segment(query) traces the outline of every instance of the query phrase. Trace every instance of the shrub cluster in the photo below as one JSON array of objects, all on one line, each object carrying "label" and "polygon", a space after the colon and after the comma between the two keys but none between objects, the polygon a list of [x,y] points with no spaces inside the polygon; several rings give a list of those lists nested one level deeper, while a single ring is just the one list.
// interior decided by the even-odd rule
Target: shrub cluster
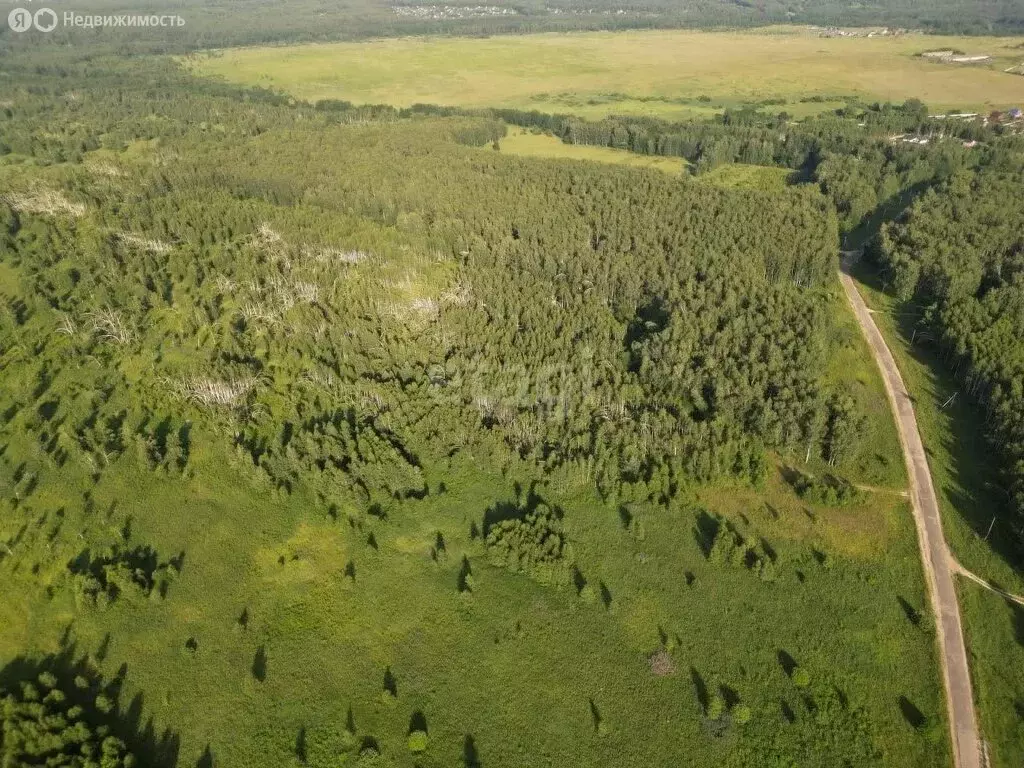
[{"label": "shrub cluster", "polygon": [[169,586],[179,568],[172,563],[159,563],[156,552],[150,547],[139,547],[129,550],[115,544],[95,555],[84,552],[67,566],[71,576],[76,602],[81,606],[105,608],[124,594],[146,597],[164,597]]},{"label": "shrub cluster", "polygon": [[527,574],[545,583],[564,581],[567,576],[567,544],[559,517],[545,504],[542,501],[519,517],[497,521],[491,526],[486,538],[486,543],[489,559],[494,564]]},{"label": "shrub cluster", "polygon": [[756,573],[763,581],[772,581],[775,577],[775,556],[763,541],[755,541],[750,537],[745,537],[727,520],[719,519],[708,553],[708,561],[717,564],[746,569]]},{"label": "shrub cluster", "polygon": [[815,477],[801,473],[794,482],[794,489],[801,498],[809,503],[824,506],[835,507],[856,505],[864,501],[865,494],[846,479],[830,473]]}]

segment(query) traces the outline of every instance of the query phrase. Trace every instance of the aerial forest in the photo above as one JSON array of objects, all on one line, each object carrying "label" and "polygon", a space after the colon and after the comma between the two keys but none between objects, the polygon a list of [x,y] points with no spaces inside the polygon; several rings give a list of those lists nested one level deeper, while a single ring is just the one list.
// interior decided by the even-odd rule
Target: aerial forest
[{"label": "aerial forest", "polygon": [[[595,121],[531,112],[304,102],[279,93],[197,78],[172,58],[59,47],[0,52],[0,747],[3,765],[507,768],[553,765],[667,766],[684,754],[695,766],[932,766],[949,761],[941,678],[899,443],[877,370],[842,297],[837,275],[844,243],[860,248],[901,300],[924,306],[919,325],[983,409],[1019,524],[1024,506],[1022,227],[1020,137],[968,124],[934,147],[893,145],[891,131],[922,135],[933,128],[923,103],[855,104],[798,123],[762,104],[687,123],[624,117]],[[517,157],[501,149],[511,125],[562,141],[685,158],[678,174],[585,161]],[[725,188],[706,181],[718,166],[739,164],[787,169],[781,189]]]}]

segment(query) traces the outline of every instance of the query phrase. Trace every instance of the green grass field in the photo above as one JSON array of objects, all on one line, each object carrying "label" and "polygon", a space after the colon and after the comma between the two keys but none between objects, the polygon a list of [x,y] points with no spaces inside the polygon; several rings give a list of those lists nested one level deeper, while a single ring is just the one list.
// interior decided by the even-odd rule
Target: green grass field
[{"label": "green grass field", "polygon": [[[644,155],[616,148],[569,144],[549,134],[535,132],[512,126],[507,136],[499,141],[500,151],[517,156],[558,159],[571,159],[660,170],[670,174],[679,175],[688,167],[686,159],[656,155]],[[707,183],[727,188],[755,189],[770,192],[785,189],[793,172],[783,168],[733,163],[719,166],[712,170],[693,178],[700,183]]]},{"label": "green grass field", "polygon": [[[67,528],[130,528],[128,543],[147,542],[163,556],[185,552],[185,566],[163,602],[123,598],[105,610],[81,611],[61,585],[63,562],[43,563],[41,584],[58,587],[49,601],[26,560],[5,564],[0,655],[57,650],[62,636],[79,654],[90,653],[110,678],[125,670],[124,702],[135,700],[158,733],[169,727],[181,738],[181,765],[192,765],[208,747],[221,766],[297,766],[296,745],[302,732],[306,765],[328,767],[353,742],[373,738],[400,766],[474,765],[528,766],[590,764],[665,765],[684,753],[694,765],[746,765],[734,745],[740,735],[761,754],[800,755],[804,765],[831,765],[832,751],[856,753],[847,723],[835,735],[820,708],[838,691],[861,712],[828,709],[827,717],[867,719],[880,754],[899,757],[900,765],[930,767],[948,760],[932,630],[907,618],[926,609],[910,513],[898,497],[873,493],[866,505],[840,510],[804,506],[775,473],[763,492],[708,487],[672,509],[631,505],[628,531],[616,506],[599,503],[579,477],[561,476],[543,494],[565,510],[568,532],[587,583],[607,594],[607,604],[489,566],[470,529],[487,505],[513,495],[482,463],[456,465],[428,482],[448,489],[436,499],[410,503],[386,525],[360,514],[358,529],[324,514],[314,498],[278,496],[252,466],[199,449],[192,478],[158,480],[122,461],[111,467],[91,493],[90,512],[66,503],[90,487],[71,472],[35,503],[64,502]],[[780,563],[774,581],[763,581],[745,569],[708,563],[693,532],[705,507],[769,544]],[[751,722],[714,736],[702,716],[702,691],[720,687],[752,710]],[[428,721],[431,746],[415,762],[404,747],[409,722],[419,711]],[[897,702],[902,696],[931,721],[923,731],[905,722]],[[786,674],[790,658],[810,673],[811,686],[801,690]],[[673,671],[652,675],[648,657],[664,647]],[[472,595],[458,591],[464,556],[474,578]],[[429,554],[440,531],[447,551],[436,562]],[[389,672],[398,695],[384,691]],[[197,447],[216,439],[195,434]],[[62,521],[51,516],[40,531]]]},{"label": "green grass field", "polygon": [[[813,96],[899,101],[916,96],[935,108],[983,109],[1024,103],[1024,78],[1001,71],[1019,62],[1021,38],[966,38],[912,35],[889,38],[821,38],[805,29],[772,28],[746,32],[645,31],[612,33],[554,34],[484,38],[407,38],[361,42],[232,49],[194,55],[183,60],[194,73],[278,89],[304,99],[342,98],[358,103],[430,103],[471,107],[500,106],[573,113],[592,118],[613,114],[650,114],[667,118],[703,116],[737,103],[779,100],[798,118],[836,105],[800,101]],[[934,63],[916,55],[937,48],[955,48],[995,56],[991,65],[969,66]]]},{"label": "green grass field", "polygon": [[696,177],[699,181],[727,188],[736,188],[755,189],[768,192],[778,191],[785,189],[794,173],[788,169],[783,168],[736,163],[721,165]]},{"label": "green grass field", "polygon": [[551,135],[531,132],[517,127],[510,127],[508,135],[499,141],[500,151],[509,154],[527,157],[575,159],[636,167],[651,168],[664,171],[671,174],[681,174],[687,165],[684,159],[652,155],[642,155],[627,151],[613,148],[568,144]]}]

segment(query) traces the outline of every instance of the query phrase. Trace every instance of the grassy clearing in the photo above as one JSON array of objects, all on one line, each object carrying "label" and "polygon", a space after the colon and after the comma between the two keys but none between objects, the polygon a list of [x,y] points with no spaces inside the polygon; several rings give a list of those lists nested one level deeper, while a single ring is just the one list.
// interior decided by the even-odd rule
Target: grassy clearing
[{"label": "grassy clearing", "polygon": [[[622,509],[596,501],[573,477],[563,477],[544,493],[562,509],[583,579],[608,600],[584,599],[571,588],[551,588],[491,566],[469,531],[486,506],[514,493],[479,465],[459,464],[442,474],[448,491],[359,530],[331,519],[301,493],[280,498],[245,464],[199,448],[193,479],[159,479],[119,462],[91,492],[92,512],[69,503],[89,485],[69,475],[61,491],[69,529],[95,525],[99,516],[113,529],[131,522],[130,542],[151,544],[163,555],[185,552],[185,567],[163,602],[122,600],[104,611],[77,610],[60,581],[64,562],[42,563],[42,585],[26,559],[5,562],[0,658],[31,651],[55,651],[63,634],[79,653],[91,653],[110,678],[126,664],[125,702],[135,698],[158,732],[169,726],[181,737],[181,764],[191,765],[208,746],[220,766],[295,765],[298,734],[304,732],[307,765],[330,766],[351,740],[375,739],[398,766],[412,766],[404,741],[413,713],[422,712],[429,723],[430,749],[415,762],[423,767],[464,765],[469,743],[482,766],[599,765],[664,765],[684,754],[696,765],[747,765],[749,754],[800,755],[802,765],[831,765],[826,748],[857,752],[847,728],[816,720],[807,702],[828,697],[834,685],[864,715],[875,748],[909,766],[935,766],[948,761],[945,745],[905,722],[896,703],[902,696],[944,733],[931,628],[916,617],[926,609],[912,526],[903,504],[877,494],[864,509],[806,509],[775,476],[762,494],[726,488],[701,490],[694,499],[769,546],[778,560],[775,580],[764,582],[745,568],[708,562],[696,532],[699,507],[686,503],[669,509],[626,504],[633,524],[625,528]],[[716,694],[719,685],[753,711],[752,721],[714,736],[702,715],[702,688]],[[662,678],[651,674],[648,656],[667,647],[673,671]],[[811,688],[796,688],[784,668],[791,658],[811,674]],[[472,594],[459,594],[458,583],[464,555],[474,578]],[[447,550],[437,563],[428,555],[440,531]],[[384,692],[388,669],[396,682],[397,696]],[[196,447],[216,440],[198,433]],[[507,467],[509,478],[529,468]]]},{"label": "grassy clearing", "polygon": [[[946,537],[953,553],[964,566],[1013,593],[1024,591],[1019,555],[1013,548],[1011,533],[996,514],[1003,499],[987,446],[977,425],[984,423],[984,415],[967,398],[959,397],[942,407],[960,388],[932,349],[911,342],[914,307],[904,307],[880,290],[877,276],[865,264],[859,268],[860,287],[899,365],[909,391],[915,399],[915,409],[940,504]],[[989,743],[993,766],[1019,766],[1022,747],[1024,680],[1018,672],[1024,668],[1024,622],[1019,608],[971,583],[962,581],[959,589],[983,736]]]},{"label": "grassy clearing", "polygon": [[[509,130],[509,134],[499,142],[501,151],[510,154],[529,157],[565,159],[574,159],[654,169],[677,175],[683,172],[688,164],[684,159],[654,155],[643,155],[615,148],[568,144],[549,134],[537,133],[513,126]],[[728,188],[757,189],[763,191],[778,191],[786,188],[792,172],[786,169],[744,164],[727,164],[695,178],[700,182]]]},{"label": "grassy clearing", "polygon": [[887,399],[881,374],[875,364],[868,346],[844,298],[837,296],[835,302],[836,326],[826,383],[841,389],[853,398],[866,419],[866,438],[843,471],[852,481],[902,491],[908,484],[899,436]]},{"label": "grassy clearing", "polygon": [[575,159],[655,169],[678,175],[686,168],[686,161],[682,159],[652,155],[641,155],[624,150],[602,147],[567,144],[554,136],[530,132],[518,127],[511,127],[507,136],[500,141],[501,151],[508,154],[530,157]]},{"label": "grassy clearing", "polygon": [[733,188],[755,189],[768,192],[779,191],[785,189],[794,173],[788,169],[764,166],[736,163],[720,165],[708,172],[696,177],[699,181],[713,184],[720,187]]},{"label": "grassy clearing", "polygon": [[[1020,38],[968,38],[910,35],[894,38],[820,38],[806,29],[779,28],[746,32],[713,33],[678,30],[610,33],[556,34],[485,38],[406,38],[366,42],[233,49],[192,56],[184,60],[194,72],[242,83],[279,89],[305,99],[339,98],[352,101],[404,105],[420,102],[474,107],[502,106],[577,113],[587,117],[640,112],[675,118],[719,109],[731,103],[782,99],[777,108],[803,115],[828,106],[800,101],[813,96],[900,101],[914,96],[937,108],[981,109],[1014,105],[1024,100],[1024,80],[1001,70],[1018,63]],[[996,56],[992,65],[962,66],[935,63],[915,55],[936,48],[954,48]]]}]

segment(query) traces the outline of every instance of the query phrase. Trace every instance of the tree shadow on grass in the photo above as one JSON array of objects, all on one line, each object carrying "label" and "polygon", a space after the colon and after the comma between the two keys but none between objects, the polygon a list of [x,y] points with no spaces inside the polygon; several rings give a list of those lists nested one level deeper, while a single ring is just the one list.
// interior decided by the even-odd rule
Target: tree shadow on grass
[{"label": "tree shadow on grass", "polygon": [[797,666],[797,662],[788,652],[780,649],[777,653],[777,658],[780,665],[787,677],[792,677],[793,673]]},{"label": "tree shadow on grass", "polygon": [[898,701],[900,710],[906,722],[915,729],[920,729],[926,724],[926,716],[905,696],[901,696]]},{"label": "tree shadow on grass", "polygon": [[796,715],[793,709],[785,699],[779,701],[782,714],[785,720],[790,724],[794,723],[796,719]]},{"label": "tree shadow on grass", "polygon": [[476,746],[474,737],[466,734],[463,745],[463,764],[464,768],[481,768],[478,751]]},{"label": "tree shadow on grass", "polygon": [[695,526],[693,530],[694,539],[706,560],[709,556],[716,536],[722,521],[705,510],[702,510],[696,514]]},{"label": "tree shadow on grass", "polygon": [[214,768],[215,763],[214,758],[209,745],[207,745],[204,750],[204,751],[196,764],[196,768]]},{"label": "tree shadow on grass", "polygon": [[412,713],[409,724],[408,730],[408,734],[411,734],[417,731],[421,731],[424,733],[428,733],[428,727],[427,720],[424,714],[421,710],[417,710]]},{"label": "tree shadow on grass", "polygon": [[583,590],[587,585],[587,580],[580,569],[574,565],[572,569],[572,581],[577,595],[581,594]]},{"label": "tree shadow on grass", "polygon": [[914,626],[919,626],[921,619],[921,613],[911,605],[901,596],[897,596],[897,599],[908,621]]},{"label": "tree shadow on grass", "polygon": [[257,650],[254,658],[251,670],[253,677],[259,682],[264,682],[266,678],[267,668],[267,655],[265,650],[265,646],[261,645]]},{"label": "tree shadow on grass", "polygon": [[397,681],[392,671],[389,665],[385,670],[383,680],[383,691],[393,697],[397,697],[398,694]]},{"label": "tree shadow on grass", "polygon": [[463,555],[457,580],[457,586],[460,593],[463,592],[471,591],[472,575],[472,568],[467,556]]},{"label": "tree shadow on grass", "polygon": [[596,733],[600,731],[602,722],[602,716],[592,697],[588,700],[590,712],[593,728]]},{"label": "tree shadow on grass", "polygon": [[[108,655],[111,641],[111,633],[106,633],[99,646],[94,656],[97,662],[101,663],[105,661]],[[62,641],[61,646],[64,647],[67,643]]]},{"label": "tree shadow on grass", "polygon": [[740,703],[740,697],[736,690],[729,686],[722,683],[719,687],[720,693],[728,709],[730,709]]},{"label": "tree shadow on grass", "polygon": [[690,671],[691,679],[693,683],[698,703],[702,712],[706,712],[710,703],[710,695],[705,681],[696,668],[691,666]]}]

